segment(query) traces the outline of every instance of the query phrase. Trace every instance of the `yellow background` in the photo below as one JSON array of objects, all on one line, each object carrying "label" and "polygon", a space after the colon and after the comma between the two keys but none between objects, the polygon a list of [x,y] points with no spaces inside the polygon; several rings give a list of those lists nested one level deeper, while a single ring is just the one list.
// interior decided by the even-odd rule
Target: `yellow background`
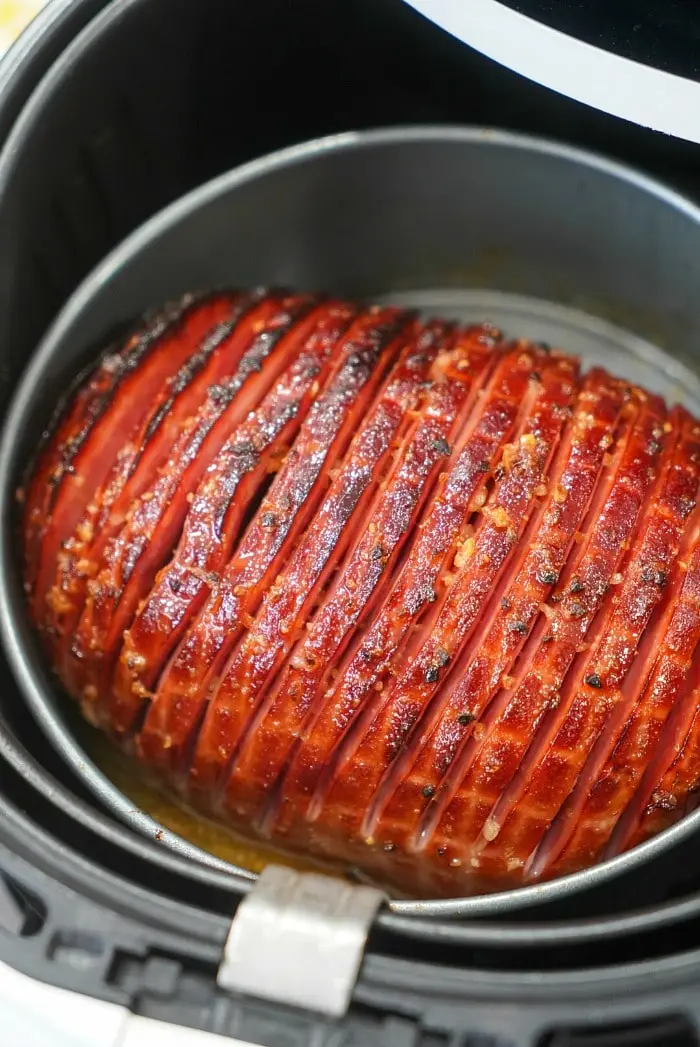
[{"label": "yellow background", "polygon": [[0,0],[0,56],[2,55],[27,24],[45,4],[46,0]]}]

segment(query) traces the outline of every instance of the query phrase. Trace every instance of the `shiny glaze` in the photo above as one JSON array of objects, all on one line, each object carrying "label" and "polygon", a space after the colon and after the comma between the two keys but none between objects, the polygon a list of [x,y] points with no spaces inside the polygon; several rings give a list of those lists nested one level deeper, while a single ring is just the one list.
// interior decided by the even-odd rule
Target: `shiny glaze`
[{"label": "shiny glaze", "polygon": [[60,678],[90,717],[210,815],[289,848],[354,865],[408,895],[455,896],[516,886],[584,867],[627,848],[670,824],[694,804],[700,782],[700,508],[700,429],[692,418],[599,369],[582,376],[576,361],[530,342],[507,343],[488,326],[463,329],[389,308],[369,308],[301,295],[255,292],[184,299],[117,343],[79,386],[52,425],[24,496],[26,581],[30,611]]}]

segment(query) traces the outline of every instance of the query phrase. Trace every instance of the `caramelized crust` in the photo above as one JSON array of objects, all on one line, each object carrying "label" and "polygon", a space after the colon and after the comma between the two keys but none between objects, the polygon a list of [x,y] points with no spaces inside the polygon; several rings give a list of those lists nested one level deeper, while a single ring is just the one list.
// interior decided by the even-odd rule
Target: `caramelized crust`
[{"label": "caramelized crust", "polygon": [[25,575],[29,610],[60,680],[86,713],[199,808],[252,835],[356,867],[407,895],[456,896],[518,886],[572,871],[620,853],[673,823],[695,804],[700,786],[700,507],[700,426],[685,412],[597,369],[582,375],[576,361],[530,342],[507,343],[487,325],[464,329],[388,307],[367,307],[304,295],[259,291],[184,298],[111,346],[56,414],[23,497]]}]

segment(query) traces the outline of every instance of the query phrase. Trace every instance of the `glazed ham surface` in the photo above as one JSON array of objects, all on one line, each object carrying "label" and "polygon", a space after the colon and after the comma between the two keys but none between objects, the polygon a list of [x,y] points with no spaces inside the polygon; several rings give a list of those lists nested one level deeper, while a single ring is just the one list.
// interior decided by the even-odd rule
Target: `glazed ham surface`
[{"label": "glazed ham surface", "polygon": [[458,896],[538,882],[613,856],[667,827],[693,806],[700,782],[700,508],[700,428],[688,413],[598,369],[583,373],[577,361],[539,344],[506,340],[489,325],[463,328],[390,307],[365,307],[309,295],[257,291],[190,296],[152,316],[107,352],[58,414],[21,496],[28,606],[58,677],[89,718],[152,768],[188,803],[249,836],[355,868],[409,896]]}]

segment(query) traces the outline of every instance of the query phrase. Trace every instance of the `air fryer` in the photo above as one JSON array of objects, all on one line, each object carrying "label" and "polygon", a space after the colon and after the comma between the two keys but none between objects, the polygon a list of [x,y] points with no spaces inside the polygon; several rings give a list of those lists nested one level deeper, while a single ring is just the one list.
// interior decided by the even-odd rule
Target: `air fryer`
[{"label": "air fryer", "polygon": [[[484,1045],[491,1047],[604,1047],[613,1045],[683,1047],[699,1042],[700,864],[695,836],[628,875],[544,905],[518,908],[498,918],[418,919],[383,911],[372,926],[350,1006],[341,1020],[227,991],[217,980],[232,919],[251,880],[234,880],[222,866],[201,864],[116,819],[40,730],[4,662],[0,706],[0,959],[37,980],[123,1006],[138,1015],[274,1047],[279,1044]],[[61,35],[47,18],[46,40],[55,41],[56,65],[41,82],[48,63],[36,60],[33,99],[16,79],[0,184],[0,354],[5,404],[42,334],[85,274],[138,224],[187,191],[238,164],[284,146],[343,130],[430,123],[494,125],[567,141],[626,161],[699,199],[700,157],[696,147],[587,110],[499,68],[440,31],[398,0],[294,4],[273,0],[247,5],[219,0],[122,0],[108,4],[73,3]]]}]

